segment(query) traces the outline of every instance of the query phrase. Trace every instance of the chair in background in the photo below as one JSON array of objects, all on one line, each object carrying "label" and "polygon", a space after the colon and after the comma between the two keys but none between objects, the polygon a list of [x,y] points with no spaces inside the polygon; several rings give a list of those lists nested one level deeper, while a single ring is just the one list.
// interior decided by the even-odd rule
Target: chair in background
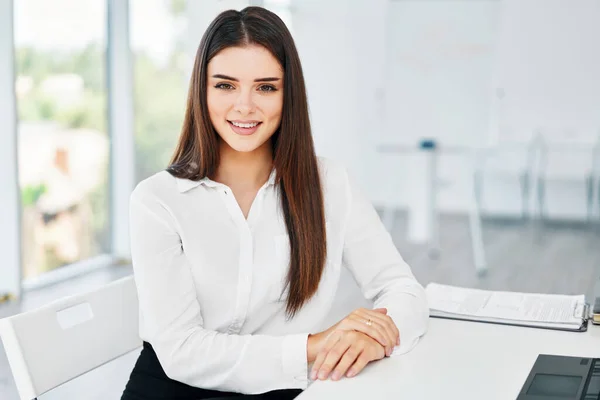
[{"label": "chair in background", "polygon": [[138,301],[133,275],[106,285],[96,290],[62,299],[37,309],[0,320],[0,334],[17,388],[21,400],[31,400],[79,376],[140,347],[142,343],[138,335]]},{"label": "chair in background", "polygon": [[540,154],[538,172],[536,179],[538,189],[537,196],[539,215],[541,219],[546,219],[548,214],[546,194],[548,182],[581,182],[585,189],[586,197],[586,212],[587,220],[591,221],[598,206],[599,199],[600,161],[600,131],[592,132],[582,130],[539,128],[540,142]]},{"label": "chair in background", "polygon": [[484,214],[485,206],[484,194],[487,181],[497,179],[516,179],[519,185],[521,205],[521,215],[522,219],[528,219],[532,213],[530,207],[535,169],[538,159],[539,137],[530,132],[503,127],[498,130],[495,141],[478,152],[474,176],[474,184],[477,204],[480,212]]}]

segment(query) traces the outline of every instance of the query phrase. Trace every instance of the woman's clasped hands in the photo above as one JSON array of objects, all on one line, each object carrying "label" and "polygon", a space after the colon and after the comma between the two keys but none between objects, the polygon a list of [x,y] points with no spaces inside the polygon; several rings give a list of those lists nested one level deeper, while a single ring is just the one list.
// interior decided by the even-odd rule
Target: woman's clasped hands
[{"label": "woman's clasped hands", "polygon": [[361,308],[354,311],[336,324],[324,331],[314,335],[310,335],[308,339],[308,363],[314,361],[310,376],[312,380],[318,379],[323,380],[327,379],[338,380],[343,376],[352,377],[358,374],[369,362],[381,359],[392,354],[394,347],[400,344],[399,331],[392,319],[387,314],[387,308],[372,309]]}]

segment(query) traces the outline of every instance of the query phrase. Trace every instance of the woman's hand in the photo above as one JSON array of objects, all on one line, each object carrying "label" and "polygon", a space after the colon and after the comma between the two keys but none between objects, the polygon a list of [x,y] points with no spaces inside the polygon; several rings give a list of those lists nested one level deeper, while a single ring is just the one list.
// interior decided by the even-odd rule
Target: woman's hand
[{"label": "woman's hand", "polygon": [[[354,330],[366,334],[381,344],[385,349],[385,355],[390,356],[395,346],[400,344],[399,331],[392,319],[387,314],[387,308],[372,309],[360,308],[355,310],[346,317],[322,333],[325,337],[337,330]],[[309,362],[312,361],[309,355]]]},{"label": "woman's hand", "polygon": [[352,330],[336,330],[325,338],[325,343],[323,343],[319,350],[310,375],[312,380],[318,379],[323,380],[327,379],[332,371],[331,380],[339,380],[344,374],[348,377],[352,377],[359,373],[369,362],[384,358],[385,354],[385,350],[383,346],[371,337],[363,333]]}]

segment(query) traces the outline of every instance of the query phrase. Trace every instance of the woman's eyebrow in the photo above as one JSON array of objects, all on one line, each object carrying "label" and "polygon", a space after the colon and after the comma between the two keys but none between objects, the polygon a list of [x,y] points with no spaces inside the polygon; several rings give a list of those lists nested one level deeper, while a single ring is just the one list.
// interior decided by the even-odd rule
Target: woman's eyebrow
[{"label": "woman's eyebrow", "polygon": [[280,79],[281,78],[273,77],[265,77],[267,78],[263,78],[255,79],[254,82],[268,82],[279,81]]},{"label": "woman's eyebrow", "polygon": [[[240,81],[236,78],[221,74],[216,74],[212,76],[213,78],[229,80],[237,82],[239,82]],[[254,80],[254,82],[269,82],[278,81],[281,79],[277,77],[266,77],[264,78],[259,78]]]}]

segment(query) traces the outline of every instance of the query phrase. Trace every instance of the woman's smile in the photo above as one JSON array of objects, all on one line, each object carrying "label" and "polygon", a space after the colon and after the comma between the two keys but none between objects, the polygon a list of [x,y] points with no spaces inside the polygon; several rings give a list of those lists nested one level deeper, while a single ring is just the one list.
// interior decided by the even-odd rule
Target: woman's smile
[{"label": "woman's smile", "polygon": [[234,132],[240,135],[251,135],[258,130],[259,126],[261,125],[261,121],[249,121],[245,122],[239,121],[228,121],[229,125]]}]

